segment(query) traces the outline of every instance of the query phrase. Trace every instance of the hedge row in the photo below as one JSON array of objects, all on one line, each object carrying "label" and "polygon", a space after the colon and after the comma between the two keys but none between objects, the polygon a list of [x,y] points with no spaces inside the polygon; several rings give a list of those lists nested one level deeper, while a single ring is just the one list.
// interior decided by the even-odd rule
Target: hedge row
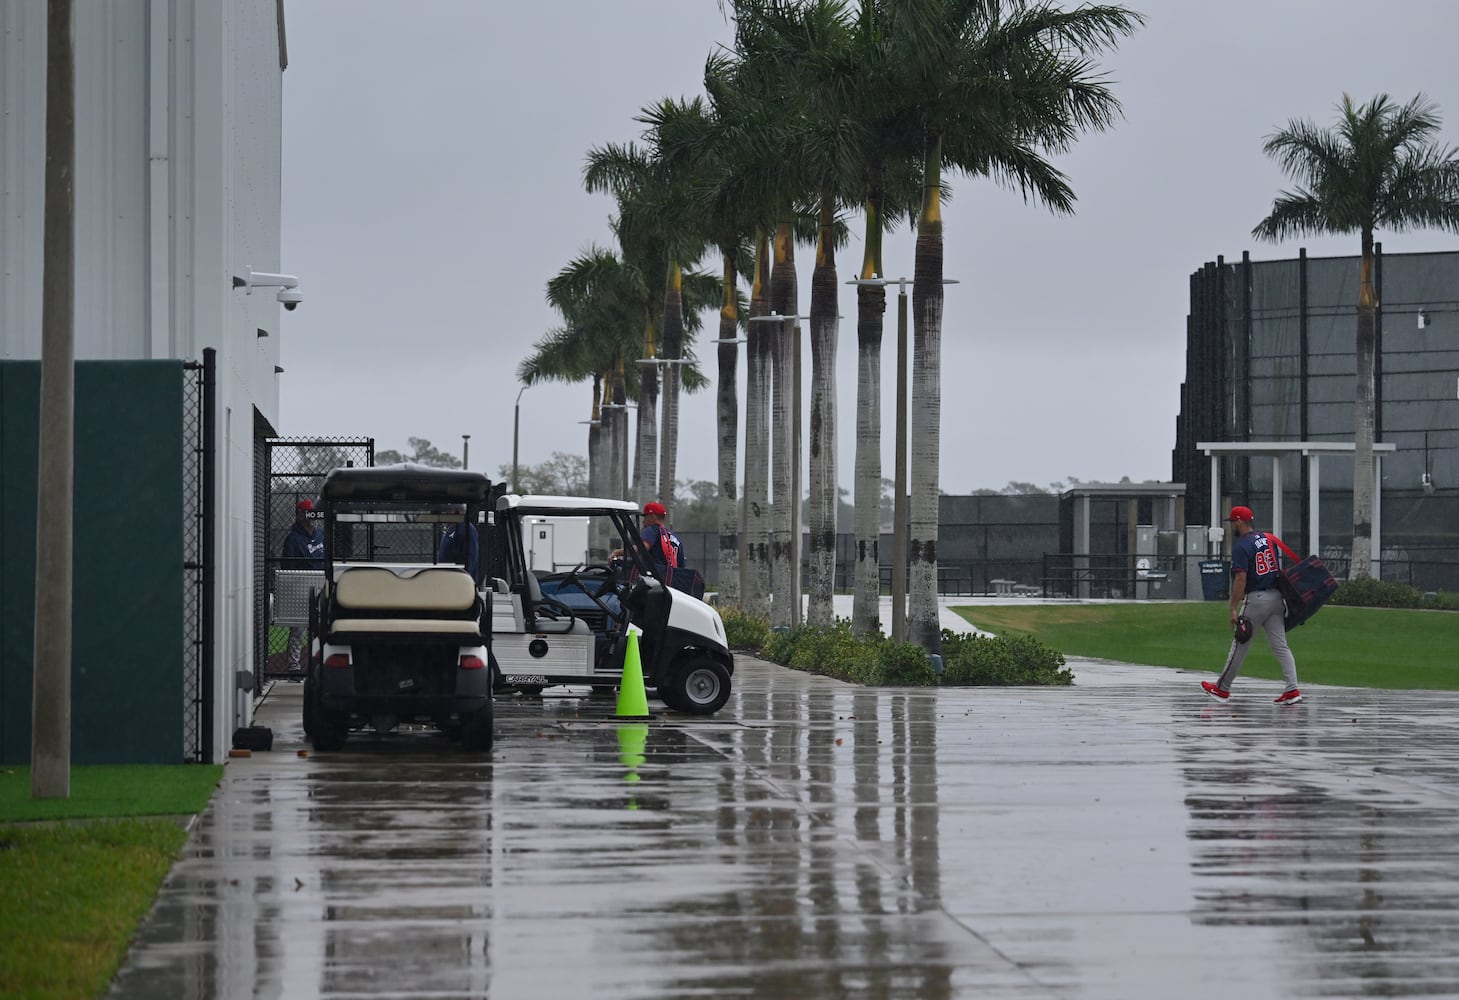
[{"label": "hedge row", "polygon": [[1395,582],[1376,580],[1369,577],[1340,583],[1330,600],[1330,604],[1363,607],[1392,608],[1421,608],[1451,610],[1459,610],[1459,595],[1443,592],[1428,596],[1412,586]]},{"label": "hedge row", "polygon": [[878,631],[864,637],[853,634],[850,621],[839,619],[830,628],[805,626],[782,632],[772,632],[767,620],[732,607],[720,607],[730,646],[792,668],[871,686],[1069,685],[1074,673],[1065,667],[1064,656],[1030,636],[974,636],[943,630],[943,673],[939,677],[921,645],[893,642]]}]

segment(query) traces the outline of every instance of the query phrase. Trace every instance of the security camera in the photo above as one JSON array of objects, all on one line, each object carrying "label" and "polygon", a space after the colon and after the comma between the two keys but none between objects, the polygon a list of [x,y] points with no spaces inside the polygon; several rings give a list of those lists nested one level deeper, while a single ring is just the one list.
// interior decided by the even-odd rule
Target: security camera
[{"label": "security camera", "polygon": [[276,299],[288,311],[294,311],[303,300],[303,294],[295,288],[286,288],[281,289],[277,294]]}]

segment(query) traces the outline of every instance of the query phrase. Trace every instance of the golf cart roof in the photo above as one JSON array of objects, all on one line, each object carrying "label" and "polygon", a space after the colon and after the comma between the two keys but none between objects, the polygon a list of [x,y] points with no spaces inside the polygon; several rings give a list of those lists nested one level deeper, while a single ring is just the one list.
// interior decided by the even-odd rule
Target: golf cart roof
[{"label": "golf cart roof", "polygon": [[383,466],[336,468],[326,476],[319,495],[324,502],[360,501],[413,502],[441,502],[483,505],[489,497],[491,486],[489,480],[483,473],[457,469],[445,469],[408,463]]},{"label": "golf cart roof", "polygon": [[507,494],[499,498],[496,509],[500,512],[516,511],[523,513],[543,514],[548,513],[566,516],[583,516],[619,512],[637,514],[640,510],[634,502],[623,500],[570,496]]}]

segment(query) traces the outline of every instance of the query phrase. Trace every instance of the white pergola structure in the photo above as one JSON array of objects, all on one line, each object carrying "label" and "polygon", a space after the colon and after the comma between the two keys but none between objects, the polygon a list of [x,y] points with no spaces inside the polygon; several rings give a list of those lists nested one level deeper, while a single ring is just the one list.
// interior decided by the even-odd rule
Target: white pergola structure
[{"label": "white pergola structure", "polygon": [[[1272,459],[1272,509],[1270,531],[1281,538],[1283,484],[1280,458],[1288,454],[1299,454],[1307,457],[1309,476],[1309,516],[1308,535],[1310,552],[1319,553],[1320,504],[1320,457],[1324,454],[1352,454],[1356,448],[1353,442],[1258,442],[1198,442],[1196,446],[1209,458],[1211,477],[1210,511],[1211,523],[1207,541],[1214,552],[1222,537],[1223,522],[1216,520],[1224,514],[1221,503],[1220,458],[1226,455],[1253,457],[1268,456]],[[1374,501],[1371,542],[1372,576],[1380,579],[1382,455],[1394,452],[1396,446],[1390,443],[1375,443],[1373,447]]]}]

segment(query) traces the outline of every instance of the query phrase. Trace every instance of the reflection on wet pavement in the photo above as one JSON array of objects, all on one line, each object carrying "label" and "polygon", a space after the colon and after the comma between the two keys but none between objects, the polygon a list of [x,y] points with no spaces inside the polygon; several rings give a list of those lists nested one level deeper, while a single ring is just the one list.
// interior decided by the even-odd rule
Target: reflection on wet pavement
[{"label": "reflection on wet pavement", "polygon": [[612,699],[565,697],[499,702],[497,748],[475,757],[427,732],[351,740],[342,752],[299,757],[298,687],[276,686],[259,719],[275,728],[275,750],[232,763],[115,982],[112,997],[392,996],[549,997],[1167,997],[1417,995],[1459,993],[1459,771],[1459,695],[1314,689],[1299,707],[1275,707],[1258,681],[1230,706],[1207,703],[1194,675],[1160,670],[1157,683],[1076,685],[1073,689],[868,690],[741,659],[731,704],[710,720],[664,713],[648,724],[614,724]]}]

